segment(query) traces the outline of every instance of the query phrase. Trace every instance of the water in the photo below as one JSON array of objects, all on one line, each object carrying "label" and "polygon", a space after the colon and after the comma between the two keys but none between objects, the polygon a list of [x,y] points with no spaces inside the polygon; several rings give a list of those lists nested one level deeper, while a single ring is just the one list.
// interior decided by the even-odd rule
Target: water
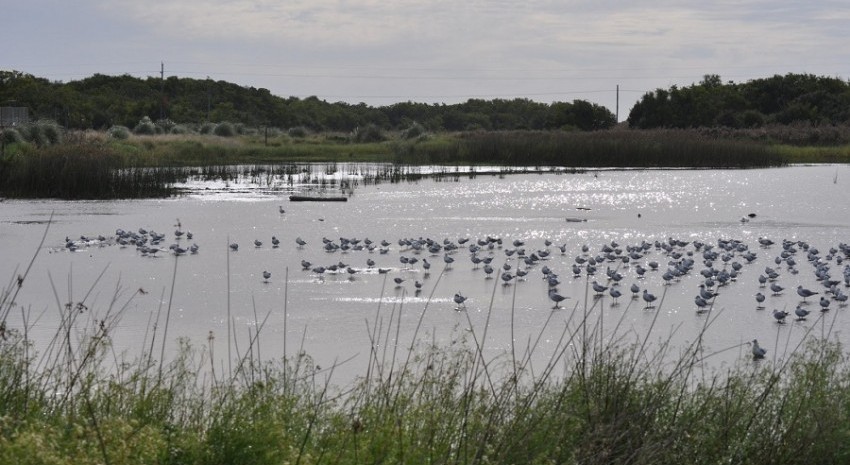
[{"label": "water", "polygon": [[[594,171],[576,174],[526,174],[448,178],[396,184],[358,185],[346,203],[290,203],[284,195],[308,188],[297,183],[279,186],[272,180],[188,184],[189,194],[173,199],[74,202],[6,200],[0,204],[1,276],[11,281],[26,268],[53,214],[44,244],[8,318],[8,327],[21,328],[26,317],[31,338],[43,347],[54,334],[64,304],[82,304],[76,338],[93,333],[100,322],[120,312],[120,321],[109,329],[116,352],[133,359],[147,343],[158,315],[157,337],[163,337],[165,315],[170,311],[166,352],[172,355],[181,336],[197,347],[207,347],[213,335],[216,358],[226,358],[228,322],[243,353],[261,321],[260,354],[265,360],[304,349],[323,367],[345,360],[333,376],[342,381],[364,372],[374,332],[388,358],[397,344],[401,354],[415,339],[447,344],[460,339],[478,339],[493,358],[534,345],[534,359],[542,365],[556,351],[564,327],[573,332],[584,315],[607,337],[619,337],[626,341],[670,341],[673,353],[688,346],[708,324],[703,343],[707,364],[716,367],[739,362],[750,354],[746,342],[758,337],[770,357],[786,357],[807,334],[846,337],[847,312],[834,301],[829,312],[821,315],[816,296],[807,307],[813,311],[808,321],[777,325],[770,312],[775,308],[793,311],[800,300],[795,291],[798,284],[824,294],[802,249],[795,255],[797,275],[776,262],[782,240],[805,241],[827,255],[829,248],[850,240],[850,169],[833,165],[750,170],[672,170]],[[593,255],[613,240],[621,247],[671,239],[716,244],[719,238],[742,240],[759,258],[744,266],[737,280],[721,288],[711,313],[698,315],[693,301],[701,281],[702,258],[697,253],[695,270],[668,286],[660,277],[671,258],[654,247],[639,262],[601,262],[597,276],[574,278],[570,269],[585,244]],[[493,257],[493,279],[472,265],[466,245],[456,251],[452,268],[444,272],[443,254],[417,253],[397,243],[399,238],[431,238],[441,243],[471,237],[470,244],[487,237],[501,238],[503,245],[477,255]],[[527,279],[502,286],[501,265],[509,263],[514,274],[519,262],[503,252],[518,238],[528,253],[546,249],[544,240],[552,240],[551,255],[529,269]],[[117,228],[135,231],[141,228],[167,234],[156,257],[144,257],[134,248],[114,244]],[[390,241],[389,252],[324,252],[323,237],[340,244],[340,237]],[[609,295],[595,299],[588,283],[594,279],[608,285],[606,266],[624,274],[618,306]],[[541,269],[545,265],[559,276],[558,292],[569,297],[554,314]],[[778,297],[759,287],[757,279],[767,266],[777,269],[786,291]],[[301,269],[302,259],[324,267],[342,262],[358,271],[351,280],[346,272],[319,275]],[[658,308],[645,310],[643,301],[630,299],[632,282],[664,299]],[[175,257],[166,251],[171,243],[199,245],[199,253]],[[635,267],[656,259],[662,269],[638,280]],[[456,311],[452,296],[459,292],[468,298],[466,311]],[[760,291],[768,295],[764,310],[757,310],[754,295]],[[830,260],[832,279],[842,279],[842,265]],[[180,230],[193,232],[193,240],[174,238],[179,220]],[[74,253],[64,247],[66,236],[81,245]],[[774,239],[777,245],[760,249],[759,237]],[[418,258],[412,267],[400,263],[400,256]],[[422,265],[423,258],[434,264],[426,277]],[[240,250],[229,254],[227,244],[237,242]],[[302,249],[295,245],[296,236],[308,241]],[[80,236],[108,238],[82,243]],[[279,238],[282,246],[272,249],[271,236]],[[414,292],[415,280],[424,283],[421,292]],[[747,223],[740,220],[749,213],[757,215]],[[566,244],[565,255],[554,246]],[[266,283],[262,271],[273,273]]]}]

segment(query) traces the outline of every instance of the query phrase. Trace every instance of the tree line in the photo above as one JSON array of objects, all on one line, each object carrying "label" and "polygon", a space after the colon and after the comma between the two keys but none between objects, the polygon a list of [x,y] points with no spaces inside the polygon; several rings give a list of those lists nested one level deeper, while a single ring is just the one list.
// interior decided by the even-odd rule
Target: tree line
[{"label": "tree line", "polygon": [[[586,131],[611,128],[616,124],[615,116],[605,107],[586,101],[542,103],[526,99],[472,99],[456,104],[431,104],[408,101],[379,107],[341,102],[328,102],[313,96],[305,98],[275,96],[267,89],[242,86],[219,80],[171,77],[167,78],[95,75],[77,81],[57,82],[16,71],[0,71],[0,106],[27,106],[33,119],[50,119],[69,129],[105,129],[115,126],[135,127],[144,117],[186,124],[227,121],[256,127],[303,128],[315,131],[353,131],[358,127],[372,126],[385,130],[402,130],[417,122],[429,131],[506,130],[544,130],[561,129]],[[813,126],[850,124],[850,83],[839,78],[800,74],[776,75],[743,83],[723,82],[718,74],[705,75],[701,82],[684,87],[673,86],[648,92],[632,107],[627,120],[629,127],[639,129],[666,128],[728,128],[743,129],[800,123]]]},{"label": "tree line", "polygon": [[69,129],[105,129],[115,126],[135,127],[142,118],[148,117],[154,120],[168,120],[183,124],[229,121],[251,126],[271,126],[281,128],[303,127],[315,131],[351,131],[369,124],[387,130],[405,129],[415,122],[432,131],[552,129],[596,130],[609,128],[616,124],[615,116],[605,107],[582,100],[547,104],[524,99],[469,100],[458,104],[427,104],[408,101],[380,107],[369,106],[364,103],[327,102],[314,96],[305,98],[275,96],[267,89],[241,86],[220,80],[169,77],[163,80],[154,77],[140,78],[127,75],[113,76],[98,74],[78,81],[56,82],[16,71],[0,71],[0,105],[28,107],[32,118],[53,120]]},{"label": "tree line", "polygon": [[646,93],[631,109],[628,119],[629,127],[642,129],[657,128],[696,128],[707,127],[756,128],[768,125],[804,124],[814,126],[850,124],[850,86],[847,81],[838,78],[801,74],[775,75],[769,78],[757,79],[744,83],[722,82],[720,75],[705,75],[701,82],[682,88],[675,86]]}]

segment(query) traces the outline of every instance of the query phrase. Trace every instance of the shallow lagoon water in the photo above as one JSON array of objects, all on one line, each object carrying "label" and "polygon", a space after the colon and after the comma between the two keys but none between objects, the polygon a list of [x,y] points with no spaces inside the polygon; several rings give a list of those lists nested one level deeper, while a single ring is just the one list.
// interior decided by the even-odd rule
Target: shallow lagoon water
[{"label": "shallow lagoon water", "polygon": [[[43,246],[7,320],[7,326],[20,329],[26,316],[37,349],[52,337],[65,302],[86,304],[77,333],[91,332],[110,307],[124,310],[116,327],[110,330],[116,353],[139,354],[159,313],[158,338],[163,336],[165,314],[171,302],[167,352],[173,353],[181,336],[197,347],[207,346],[211,333],[215,338],[215,358],[226,357],[228,299],[233,330],[241,352],[263,319],[260,350],[265,360],[304,349],[323,367],[346,359],[333,376],[341,382],[364,372],[370,349],[370,332],[378,328],[387,347],[408,348],[415,333],[425,342],[448,343],[459,338],[481,337],[487,324],[485,348],[491,357],[509,352],[513,341],[518,354],[538,340],[533,357],[543,365],[556,349],[565,324],[572,331],[585,316],[606,335],[627,341],[670,341],[673,355],[693,341],[708,324],[703,340],[706,366],[718,367],[748,359],[746,342],[758,337],[770,356],[786,357],[805,336],[826,334],[843,341],[848,335],[848,312],[836,302],[822,315],[815,299],[808,306],[813,312],[807,321],[778,325],[770,313],[774,308],[792,311],[801,300],[794,291],[798,284],[824,294],[802,250],[795,255],[797,274],[776,262],[782,240],[804,241],[827,255],[830,248],[850,241],[850,167],[825,165],[749,170],[604,170],[579,173],[488,175],[357,186],[346,203],[289,203],[287,195],[307,188],[296,183],[276,188],[273,182],[192,183],[185,195],[169,199],[83,202],[6,200],[0,204],[1,275],[11,282],[30,262],[52,213],[53,219]],[[693,300],[703,279],[700,255],[692,272],[667,286],[660,277],[671,257],[654,247],[638,262],[603,262],[595,276],[573,278],[571,266],[585,244],[593,256],[613,241],[622,247],[670,239],[716,244],[718,239],[738,239],[759,257],[743,267],[737,280],[720,289],[711,312],[698,315]],[[444,272],[443,254],[417,253],[397,243],[399,238],[471,239],[470,243],[489,237],[502,239],[502,245],[478,253],[479,257],[493,256],[494,276],[488,280],[482,268],[473,266],[466,245],[451,255],[456,262]],[[498,276],[503,264],[527,268],[505,253],[518,238],[528,253],[545,249],[544,240],[551,240],[550,257],[529,268],[527,278],[504,286]],[[167,234],[156,257],[144,257],[133,247],[119,247],[112,238],[118,228],[135,231],[142,228]],[[323,237],[339,243],[340,237],[390,241],[389,251],[324,252]],[[608,286],[606,266],[623,274],[623,295],[616,306],[609,295],[596,299],[588,285],[593,279]],[[776,297],[759,287],[757,279],[767,266],[777,269],[784,292]],[[569,297],[553,315],[543,265],[559,275],[558,292]],[[358,271],[351,280],[346,272],[320,275],[301,268],[302,259],[324,267],[342,262]],[[630,299],[632,282],[664,299],[656,309],[644,309],[644,301]],[[199,245],[199,253],[177,257],[166,252],[171,243]],[[661,270],[637,279],[635,264],[659,261]],[[456,311],[452,296],[459,292],[467,297],[466,311]],[[828,261],[833,279],[841,280],[844,264]],[[768,294],[764,310],[757,310],[754,295],[760,291]],[[174,238],[178,222],[182,230],[193,232],[193,240]],[[82,245],[75,253],[64,248],[66,236]],[[79,241],[80,236],[107,236],[106,243]],[[770,248],[759,247],[760,236],[778,243]],[[434,264],[427,276],[422,266],[423,258]],[[416,257],[419,262],[408,266],[399,257]],[[281,239],[280,248],[272,248],[271,236]],[[297,248],[295,237],[302,237],[308,244]],[[418,294],[412,284],[418,280],[424,285]],[[237,252],[227,251],[233,241],[240,245]],[[264,269],[273,273],[267,283],[262,276]],[[740,222],[749,213],[757,214],[748,222]],[[566,254],[554,246],[566,244]],[[367,259],[377,262],[370,270]]]}]

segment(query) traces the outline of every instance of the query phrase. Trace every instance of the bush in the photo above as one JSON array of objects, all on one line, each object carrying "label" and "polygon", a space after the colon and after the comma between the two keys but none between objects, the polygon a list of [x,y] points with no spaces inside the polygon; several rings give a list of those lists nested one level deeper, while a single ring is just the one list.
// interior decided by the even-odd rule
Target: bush
[{"label": "bush", "polygon": [[28,142],[39,147],[44,147],[49,145],[49,140],[44,133],[43,128],[37,124],[31,123],[32,124],[27,124],[20,127],[20,134],[26,142]]},{"label": "bush", "polygon": [[119,125],[114,125],[108,129],[107,133],[110,137],[114,139],[123,140],[128,139],[130,135],[130,131],[127,127]]},{"label": "bush", "polygon": [[138,135],[153,135],[157,134],[157,128],[155,124],[151,120],[149,117],[145,116],[138,123],[133,130],[134,133]]},{"label": "bush", "polygon": [[223,122],[215,126],[213,130],[213,134],[222,137],[233,137],[237,135],[236,127],[231,123],[227,122]]},{"label": "bush", "polygon": [[374,124],[370,124],[358,127],[353,131],[352,138],[355,142],[361,143],[380,142],[386,140],[386,138],[381,128]]},{"label": "bush", "polygon": [[243,123],[235,123],[234,127],[236,134],[241,135],[255,135],[256,133],[256,129],[245,126]]},{"label": "bush", "polygon": [[51,120],[40,120],[35,124],[40,127],[42,132],[50,145],[58,144],[62,142],[63,135],[63,131],[62,127],[55,122]]},{"label": "bush", "polygon": [[215,123],[207,122],[203,123],[199,129],[199,133],[203,135],[208,135],[213,134],[214,131],[216,127]]},{"label": "bush", "polygon": [[177,125],[175,122],[167,118],[161,119],[156,122],[157,132],[158,134],[165,133],[165,134],[172,133],[173,128]]},{"label": "bush", "polygon": [[187,134],[191,132],[188,127],[187,127],[183,125],[175,125],[170,128],[169,134]]},{"label": "bush", "polygon": [[281,136],[282,132],[280,128],[276,127],[272,127],[270,125],[269,127],[265,127],[259,132],[263,135],[266,135],[271,138],[275,138]]},{"label": "bush", "polygon": [[290,127],[287,132],[290,137],[295,138],[303,138],[307,136],[308,132],[306,128],[302,126]]},{"label": "bush", "polygon": [[425,127],[417,122],[413,122],[410,126],[401,133],[401,137],[404,139],[413,139],[425,135],[426,131]]},{"label": "bush", "polygon": [[744,128],[758,128],[764,126],[766,119],[765,115],[760,112],[756,110],[747,110],[741,113],[741,122]]},{"label": "bush", "polygon": [[0,138],[3,144],[8,144],[21,143],[26,142],[24,138],[18,130],[13,128],[5,128],[0,134]]}]

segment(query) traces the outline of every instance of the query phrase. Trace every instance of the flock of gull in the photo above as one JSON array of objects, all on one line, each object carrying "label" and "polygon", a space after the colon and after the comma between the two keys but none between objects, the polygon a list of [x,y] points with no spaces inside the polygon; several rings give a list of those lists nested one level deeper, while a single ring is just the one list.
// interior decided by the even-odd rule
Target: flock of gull
[{"label": "flock of gull", "polygon": [[200,249],[197,243],[188,244],[184,246],[180,244],[184,238],[188,241],[192,241],[195,237],[191,231],[183,231],[181,222],[178,218],[173,235],[174,241],[165,249],[163,243],[167,241],[169,236],[165,233],[160,233],[150,229],[140,228],[136,231],[132,230],[116,229],[114,235],[106,236],[101,234],[94,236],[81,235],[77,240],[66,236],[63,248],[68,251],[75,252],[96,248],[116,245],[124,248],[133,247],[142,257],[155,257],[169,252],[174,255],[197,254]]},{"label": "flock of gull", "polygon": [[[660,286],[674,285],[689,275],[699,276],[693,300],[697,314],[709,312],[725,287],[733,285],[758,259],[760,255],[741,240],[719,239],[714,243],[678,240],[673,238],[623,245],[613,240],[593,250],[587,245],[570,257],[566,244],[556,245],[550,240],[543,241],[543,247],[532,247],[524,240],[488,236],[480,238],[463,237],[458,239],[402,238],[394,242],[341,237],[337,239],[323,238],[319,247],[323,256],[337,255],[329,264],[319,265],[305,259],[301,260],[302,270],[322,282],[327,274],[346,276],[349,281],[362,273],[391,274],[397,289],[402,289],[410,280],[418,295],[434,266],[447,272],[465,262],[473,270],[480,270],[484,279],[499,279],[505,287],[536,276],[546,281],[547,296],[556,311],[568,297],[558,290],[564,275],[570,280],[585,280],[592,289],[594,299],[610,296],[612,307],[619,305],[619,299],[626,295],[634,300],[643,299],[645,309],[655,308],[658,297],[642,284],[649,274],[660,277]],[[848,295],[841,287],[850,287],[850,246],[842,243],[823,252],[803,241],[784,240],[777,242],[767,238],[758,238],[758,249],[778,251],[771,263],[758,274],[758,288],[753,295],[757,310],[765,310],[768,299],[795,290],[800,299],[792,312],[775,308],[770,311],[777,324],[784,324],[789,316],[803,322],[813,311],[825,312],[847,306]],[[77,240],[66,238],[64,248],[73,251],[94,246],[116,245],[127,248],[133,247],[142,256],[198,254],[199,249],[191,232],[183,230],[178,219],[171,243],[167,248],[168,235],[141,228],[135,231],[118,229],[113,236],[81,237]],[[807,288],[798,277],[803,265],[811,270],[820,288]],[[456,311],[466,310],[467,297],[460,290],[452,296]],[[375,260],[380,256],[389,255],[392,251],[398,255],[398,266],[378,266],[377,261],[385,263],[390,259]],[[751,352],[755,358],[763,358],[766,350],[753,339]],[[305,252],[310,244],[298,236],[292,246]],[[270,248],[281,248],[281,240],[271,235]],[[262,270],[263,283],[271,282],[272,272]],[[263,241],[255,238],[252,245],[256,249],[267,247]],[[231,254],[239,251],[239,243],[229,244]],[[552,260],[553,255],[561,256],[561,260]],[[361,264],[345,263],[356,260]],[[555,270],[562,265],[566,270]]]},{"label": "flock of gull", "polygon": [[[708,312],[723,289],[736,283],[747,267],[756,262],[759,254],[742,241],[721,239],[712,244],[698,241],[684,241],[669,238],[652,242],[645,240],[633,245],[622,245],[613,240],[594,251],[585,244],[574,257],[569,269],[571,279],[586,279],[593,290],[594,299],[610,296],[612,306],[620,305],[618,299],[629,292],[632,299],[643,299],[646,309],[654,309],[657,296],[639,285],[649,273],[659,274],[663,286],[677,284],[686,275],[698,274],[700,278],[693,300],[697,314]],[[420,272],[422,280],[428,277],[433,262],[442,261],[446,271],[466,260],[474,270],[483,269],[484,280],[498,275],[505,286],[524,280],[539,267],[539,274],[548,284],[548,297],[554,304],[553,309],[559,309],[562,302],[569,298],[557,290],[562,278],[548,263],[552,254],[567,255],[567,245],[553,245],[552,241],[545,239],[543,248],[529,249],[523,240],[508,241],[490,236],[477,239],[466,238],[435,240],[429,238],[401,239],[397,241],[401,270]],[[842,242],[825,253],[803,241],[782,240],[779,244],[768,238],[759,238],[759,249],[780,249],[770,265],[765,267],[758,277],[758,289],[754,295],[757,310],[764,310],[766,298],[782,296],[790,286],[783,284],[799,275],[801,262],[810,267],[821,289],[815,291],[797,283],[796,292],[801,299],[793,312],[797,321],[804,321],[813,310],[808,307],[810,298],[818,297],[818,311],[827,312],[834,306],[847,307],[848,295],[840,287],[850,287],[850,246]],[[372,240],[340,237],[338,241],[323,238],[321,247],[327,254],[363,251],[370,253],[388,254],[392,244],[384,240],[377,243]],[[375,260],[367,257],[365,269],[354,267],[341,261],[324,267],[302,259],[302,269],[322,279],[326,273],[347,273],[350,280],[359,272],[375,270]],[[777,324],[784,324],[790,312],[773,308],[771,313]],[[764,358],[766,350],[754,339],[751,343],[753,358]],[[458,291],[453,298],[457,311],[466,309],[466,297]],[[505,264],[498,268],[492,263],[501,253]],[[423,287],[418,275],[413,281],[417,294]],[[408,278],[399,276],[392,279],[400,288]],[[298,248],[308,246],[304,240],[298,237],[295,241]],[[840,276],[833,277],[833,266],[840,266]],[[377,273],[388,273],[394,268],[377,268]],[[419,263],[422,270],[414,268]]]}]

